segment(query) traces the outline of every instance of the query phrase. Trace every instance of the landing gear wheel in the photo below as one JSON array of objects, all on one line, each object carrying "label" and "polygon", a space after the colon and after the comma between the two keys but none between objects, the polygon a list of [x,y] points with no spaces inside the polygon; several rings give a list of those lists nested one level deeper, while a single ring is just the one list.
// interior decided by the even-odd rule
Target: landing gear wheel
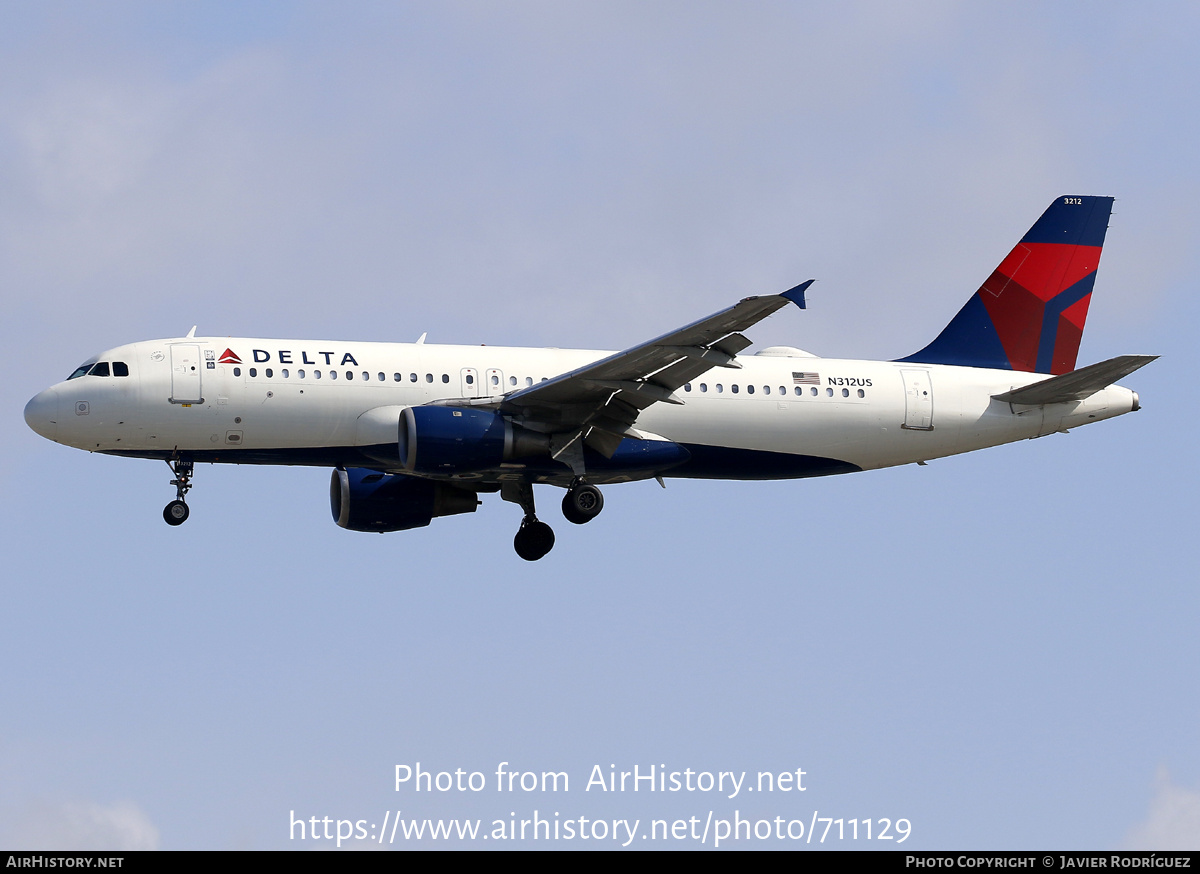
[{"label": "landing gear wheel", "polygon": [[166,505],[163,511],[163,517],[167,524],[174,526],[180,525],[188,519],[190,512],[186,503],[181,500],[175,500]]},{"label": "landing gear wheel", "polygon": [[550,526],[534,517],[528,517],[522,521],[521,527],[514,538],[514,547],[518,555],[526,561],[536,561],[545,556],[553,547],[555,540],[554,534]]},{"label": "landing gear wheel", "polygon": [[176,499],[168,504],[163,511],[163,518],[170,526],[177,526],[186,521],[191,512],[185,502],[186,493],[191,489],[191,480],[194,469],[194,462],[188,459],[174,459],[167,459],[167,463],[175,477],[170,484],[176,486]]},{"label": "landing gear wheel", "polygon": [[569,488],[562,502],[562,511],[565,518],[575,524],[584,524],[599,515],[603,508],[603,496],[599,489],[594,486],[586,484],[578,484]]}]

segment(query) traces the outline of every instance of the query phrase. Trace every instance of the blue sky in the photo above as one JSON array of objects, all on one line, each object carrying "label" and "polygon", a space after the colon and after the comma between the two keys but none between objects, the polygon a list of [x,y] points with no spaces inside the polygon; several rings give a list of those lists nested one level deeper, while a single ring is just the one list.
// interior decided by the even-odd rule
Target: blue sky
[{"label": "blue sky", "polygon": [[[10,363],[0,393],[8,461],[0,470],[7,631],[0,643],[0,845],[222,848],[288,848],[288,814],[374,821],[399,808],[408,816],[508,818],[509,812],[670,819],[702,815],[911,819],[913,848],[1193,847],[1200,841],[1200,695],[1197,688],[1194,408],[1184,384],[1195,363],[1197,10],[1188,4],[905,4],[439,4],[129,4],[5,3],[0,9],[0,330]],[[345,532],[329,520],[326,470],[199,467],[188,525],[170,530],[158,512],[172,494],[164,464],[87,455],[39,439],[20,418],[24,401],[103,347],[185,333],[387,340],[624,348],[753,294],[776,292],[815,275],[809,310],[778,313],[750,335],[836,357],[899,358],[929,341],[1057,194],[1116,196],[1080,363],[1138,351],[1164,356],[1126,381],[1142,395],[1143,412],[1071,433],[914,467],[806,482],[641,484],[608,489],[605,514],[583,529],[558,521],[556,550],[533,566],[511,553],[519,511],[493,498],[477,514],[386,537]],[[582,792],[593,764],[743,771],[805,769],[806,793],[738,799]],[[573,787],[565,797],[395,793],[394,765],[419,762],[433,770],[567,770]]]}]

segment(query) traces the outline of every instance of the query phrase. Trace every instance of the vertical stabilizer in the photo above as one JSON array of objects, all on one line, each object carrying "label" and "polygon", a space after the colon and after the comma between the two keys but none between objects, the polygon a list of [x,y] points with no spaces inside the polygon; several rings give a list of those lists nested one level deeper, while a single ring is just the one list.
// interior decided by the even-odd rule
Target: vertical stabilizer
[{"label": "vertical stabilizer", "polygon": [[922,350],[900,361],[971,366],[1056,374],[1071,372],[1074,368],[1112,205],[1112,197],[1064,196],[1056,199],[937,338]]}]

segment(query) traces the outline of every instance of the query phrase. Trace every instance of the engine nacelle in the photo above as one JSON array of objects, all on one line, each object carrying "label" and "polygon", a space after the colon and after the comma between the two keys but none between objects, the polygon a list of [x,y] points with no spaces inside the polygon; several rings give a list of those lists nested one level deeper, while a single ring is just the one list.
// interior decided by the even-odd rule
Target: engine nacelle
[{"label": "engine nacelle", "polygon": [[549,453],[549,441],[547,436],[516,426],[495,412],[467,407],[418,406],[404,408],[399,421],[398,438],[399,457],[405,469],[419,473],[446,474],[469,472],[493,468],[510,459],[542,455]]},{"label": "engine nacelle", "polygon": [[334,470],[331,478],[330,499],[333,518],[340,527],[355,531],[388,532],[427,526],[434,517],[474,512],[479,504],[476,492],[414,477],[387,474],[365,469]]}]

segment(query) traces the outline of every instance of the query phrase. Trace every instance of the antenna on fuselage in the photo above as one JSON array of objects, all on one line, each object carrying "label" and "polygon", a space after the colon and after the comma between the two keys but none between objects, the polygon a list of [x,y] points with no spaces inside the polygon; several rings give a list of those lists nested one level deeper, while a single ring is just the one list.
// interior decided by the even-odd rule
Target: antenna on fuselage
[{"label": "antenna on fuselage", "polygon": [[427,332],[423,332],[417,340],[416,339],[416,344],[420,345],[425,343],[425,340],[427,336]]},{"label": "antenna on fuselage", "polygon": [[198,326],[193,325],[191,329],[187,334],[185,338],[188,339],[193,339]]}]

